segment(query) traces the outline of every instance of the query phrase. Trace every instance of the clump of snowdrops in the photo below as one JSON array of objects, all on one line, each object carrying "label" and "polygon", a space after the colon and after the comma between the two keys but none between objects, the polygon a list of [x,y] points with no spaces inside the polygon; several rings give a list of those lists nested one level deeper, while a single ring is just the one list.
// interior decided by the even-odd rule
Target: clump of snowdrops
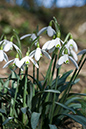
[{"label": "clump of snowdrops", "polygon": [[[50,21],[49,26],[45,27],[40,30],[37,29],[36,33],[28,34],[25,35],[21,37],[20,38],[14,29],[14,35],[10,38],[10,42],[5,36],[5,38],[1,37],[0,46],[0,63],[5,60],[6,64],[3,67],[5,70],[8,66],[11,71],[11,72],[7,78],[0,78],[0,122],[1,128],[5,128],[14,129],[14,128],[21,129],[56,129],[60,127],[68,118],[70,118],[79,123],[84,127],[86,126],[86,119],[82,113],[81,112],[82,108],[81,101],[83,99],[82,96],[86,96],[86,94],[78,93],[74,93],[70,92],[71,88],[75,84],[80,80],[76,77],[78,77],[79,73],[82,68],[84,64],[86,59],[85,55],[86,53],[86,49],[83,50],[77,54],[78,50],[78,48],[77,44],[73,39],[71,33],[68,33],[64,40],[61,40],[61,34],[60,27],[55,17]],[[44,80],[40,80],[39,73],[41,72],[40,69],[40,63],[42,57],[46,55],[46,60],[49,60],[50,64],[47,70],[45,64],[46,74],[42,75]],[[26,54],[23,58],[22,53],[22,49],[21,42],[23,43],[23,38],[29,38],[30,45],[27,50]],[[39,39],[43,32],[47,34],[47,36],[51,37],[51,40],[47,41],[41,48],[40,46],[41,42],[39,42]],[[64,67],[64,63],[68,65],[71,63],[74,65],[74,69],[66,72],[62,74],[60,72],[63,64]],[[7,54],[8,50],[13,50],[14,49],[16,50],[16,54],[14,58],[15,59],[9,60]],[[30,69],[30,62],[33,67],[32,76],[28,71],[28,69]],[[16,39],[16,43],[14,45],[14,38]],[[79,61],[78,58],[79,54],[81,56]],[[16,68],[18,72],[19,70],[19,73],[16,72]],[[35,48],[34,50],[32,49]]]}]

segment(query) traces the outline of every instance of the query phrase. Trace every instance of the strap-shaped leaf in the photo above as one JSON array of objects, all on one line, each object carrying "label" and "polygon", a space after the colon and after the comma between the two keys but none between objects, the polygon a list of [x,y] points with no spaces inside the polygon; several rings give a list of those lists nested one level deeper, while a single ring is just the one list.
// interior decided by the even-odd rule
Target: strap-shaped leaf
[{"label": "strap-shaped leaf", "polygon": [[75,121],[79,123],[84,126],[86,126],[86,118],[83,116],[78,115],[66,114],[62,114],[65,115],[71,118]]},{"label": "strap-shaped leaf", "polygon": [[5,114],[6,114],[6,111],[0,108],[0,113]]},{"label": "strap-shaped leaf", "polygon": [[76,100],[80,100],[82,98],[78,97],[71,97],[73,98],[69,98],[65,103],[65,105],[71,104],[70,103],[75,101]]},{"label": "strap-shaped leaf", "polygon": [[58,128],[54,125],[49,124],[50,129],[56,129]]},{"label": "strap-shaped leaf", "polygon": [[77,113],[74,111],[75,110],[61,103],[57,102],[54,103],[64,108],[65,109],[72,111],[75,115]]},{"label": "strap-shaped leaf", "polygon": [[36,129],[37,126],[39,121],[40,114],[41,113],[33,112],[31,116],[31,125],[32,129]]},{"label": "strap-shaped leaf", "polygon": [[2,125],[4,125],[8,123],[9,121],[13,119],[13,117],[8,117],[3,123]]}]

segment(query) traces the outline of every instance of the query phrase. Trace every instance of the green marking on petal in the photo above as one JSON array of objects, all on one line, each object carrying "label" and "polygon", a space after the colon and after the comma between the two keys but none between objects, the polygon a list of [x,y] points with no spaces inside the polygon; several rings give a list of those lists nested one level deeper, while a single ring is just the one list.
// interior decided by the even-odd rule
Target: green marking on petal
[{"label": "green marking on petal", "polygon": [[57,43],[56,48],[60,48],[60,45],[58,44]]},{"label": "green marking on petal", "polygon": [[71,47],[74,47],[72,46],[74,45],[70,44]]},{"label": "green marking on petal", "polygon": [[66,48],[65,47],[64,54],[68,54],[68,49]]},{"label": "green marking on petal", "polygon": [[69,62],[69,60],[65,60],[67,61],[64,63],[68,64]]},{"label": "green marking on petal", "polygon": [[12,50],[14,48],[12,47],[9,49]]},{"label": "green marking on petal", "polygon": [[27,61],[26,60],[26,64],[29,64],[31,62]]},{"label": "green marking on petal", "polygon": [[14,66],[15,66],[15,63],[11,64]]},{"label": "green marking on petal", "polygon": [[39,55],[42,56],[42,53]]}]

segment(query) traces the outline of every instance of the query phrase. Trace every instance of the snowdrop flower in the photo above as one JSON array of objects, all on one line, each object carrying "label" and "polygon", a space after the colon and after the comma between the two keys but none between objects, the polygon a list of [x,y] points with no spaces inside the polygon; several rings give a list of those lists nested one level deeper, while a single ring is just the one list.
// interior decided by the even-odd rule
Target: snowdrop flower
[{"label": "snowdrop flower", "polygon": [[76,43],[73,39],[70,39],[67,43],[67,45],[69,49],[73,49],[74,48],[76,52],[78,51],[78,47]]},{"label": "snowdrop flower", "polygon": [[15,48],[17,52],[21,52],[21,50],[16,46],[18,45],[16,45],[10,41],[9,41],[5,39],[1,41],[1,42],[3,46],[3,50],[6,52],[9,52],[7,51],[12,50],[13,46]]},{"label": "snowdrop flower", "polygon": [[77,53],[78,50],[78,47],[74,40],[72,39],[70,39],[65,46],[68,50],[68,54],[73,56],[73,57],[77,62],[78,59],[78,57],[77,54],[74,52],[73,47]]},{"label": "snowdrop flower", "polygon": [[70,56],[68,54],[64,54],[64,55],[60,57],[56,65],[56,68],[58,68],[64,63],[68,64],[69,62],[69,58],[71,60],[77,69],[78,69],[78,65],[74,59]]},{"label": "snowdrop flower", "polygon": [[21,62],[19,59],[20,58],[16,58],[14,59],[9,61],[2,67],[5,68],[9,65],[9,64],[13,62],[13,65],[18,66],[16,67],[21,68],[22,63]]},{"label": "snowdrop flower", "polygon": [[30,60],[37,68],[39,68],[38,64],[35,62],[36,61],[32,59],[32,56],[28,55],[28,54],[27,52],[25,57],[21,59],[22,64],[22,68],[25,64],[26,65],[30,64]]},{"label": "snowdrop flower", "polygon": [[0,61],[1,63],[4,59],[7,63],[8,60],[8,57],[6,53],[2,50],[0,50]]},{"label": "snowdrop flower", "polygon": [[21,40],[27,37],[30,37],[32,40],[33,42],[35,39],[35,46],[37,44],[38,40],[36,40],[37,36],[33,33],[31,34],[27,34],[21,37],[20,40]]},{"label": "snowdrop flower", "polygon": [[34,56],[36,61],[40,61],[39,60],[42,56],[43,53],[47,58],[51,59],[51,56],[44,50],[38,47],[37,48],[37,49],[32,51],[30,54],[30,56]]},{"label": "snowdrop flower", "polygon": [[48,41],[43,45],[42,49],[45,50],[50,50],[50,52],[54,51],[56,47],[57,48],[61,48],[61,43],[59,42],[63,42],[59,39],[61,38],[55,38],[57,39],[53,39],[49,41]]},{"label": "snowdrop flower", "polygon": [[55,30],[50,26],[46,27],[45,27],[40,30],[37,34],[38,36],[45,31],[47,31],[48,36],[51,37],[55,34],[56,34]]}]

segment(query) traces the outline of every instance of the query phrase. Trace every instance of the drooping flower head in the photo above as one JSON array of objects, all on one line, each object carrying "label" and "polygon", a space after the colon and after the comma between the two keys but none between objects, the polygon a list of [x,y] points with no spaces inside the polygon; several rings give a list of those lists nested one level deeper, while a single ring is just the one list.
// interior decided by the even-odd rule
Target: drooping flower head
[{"label": "drooping flower head", "polygon": [[62,40],[59,38],[55,38],[57,39],[53,39],[48,41],[43,45],[42,49],[45,50],[49,50],[47,51],[51,52],[55,50],[55,48],[59,48],[60,49],[61,48],[61,44]]},{"label": "drooping flower head", "polygon": [[31,33],[33,34],[27,34],[22,36],[20,39],[21,40],[27,37],[31,37],[30,38],[33,42],[35,40],[34,44],[35,42],[35,46],[36,45],[38,41],[37,39],[36,41],[37,37],[35,33]]},{"label": "drooping flower head", "polygon": [[45,27],[40,30],[37,34],[38,36],[41,35],[45,30],[50,38],[51,37],[56,34],[55,30],[50,26],[46,27]]},{"label": "drooping flower head", "polygon": [[[79,59],[77,58],[77,54],[73,51],[73,46],[75,47],[75,50],[77,50],[77,45],[75,44],[75,42],[71,42],[72,40],[65,45],[64,50],[62,51],[62,56],[60,56],[60,58],[58,60],[57,64],[56,64],[56,68],[59,68],[63,63],[66,63],[66,64],[69,63],[69,58],[73,63],[78,70],[78,65],[76,61]],[[74,44],[74,45],[73,45]]]},{"label": "drooping flower head", "polygon": [[39,45],[39,44],[38,42],[36,50],[33,50],[30,54],[30,56],[34,56],[36,61],[39,61],[42,56],[43,53],[47,58],[51,59],[51,57],[45,50],[40,48]]},{"label": "drooping flower head", "polygon": [[13,43],[11,42],[13,41],[7,41],[9,40],[5,39],[0,42],[3,46],[3,51],[8,52],[8,51],[13,49],[13,46],[15,48],[18,53],[22,51],[18,48],[18,46]]}]

